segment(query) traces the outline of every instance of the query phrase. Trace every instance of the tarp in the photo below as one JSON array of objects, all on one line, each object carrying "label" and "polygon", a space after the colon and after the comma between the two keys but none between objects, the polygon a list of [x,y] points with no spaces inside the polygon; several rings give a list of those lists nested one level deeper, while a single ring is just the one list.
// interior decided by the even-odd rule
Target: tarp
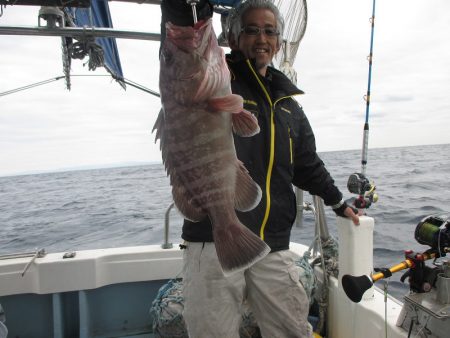
[{"label": "tarp", "polygon": [[[76,26],[81,27],[86,26],[91,27],[89,26],[108,28],[113,28],[108,2],[107,0],[91,0],[91,8],[70,8],[69,11],[73,18]],[[116,79],[123,79],[123,74],[118,50],[115,38],[96,38],[95,42],[103,48],[104,56],[104,66],[112,75]],[[119,81],[123,87],[124,86],[123,82]]]},{"label": "tarp", "polygon": [[229,7],[234,7],[242,1],[243,0],[210,0],[210,2],[216,5],[228,6]]}]

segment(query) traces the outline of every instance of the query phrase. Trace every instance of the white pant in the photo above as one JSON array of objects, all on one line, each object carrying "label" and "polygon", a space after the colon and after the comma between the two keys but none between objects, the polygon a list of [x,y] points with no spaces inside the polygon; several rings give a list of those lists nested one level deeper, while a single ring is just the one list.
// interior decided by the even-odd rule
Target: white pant
[{"label": "white pant", "polygon": [[248,302],[264,338],[312,338],[312,330],[310,325],[307,321],[309,302],[303,287],[299,281],[299,272],[295,262],[296,256],[288,250],[271,253],[261,260],[246,270],[237,272],[229,276],[225,277],[218,261],[214,243],[196,243],[188,242],[184,255],[184,267],[183,294],[185,299],[183,316],[191,338],[239,338],[239,328],[242,317],[242,307],[245,297]]}]

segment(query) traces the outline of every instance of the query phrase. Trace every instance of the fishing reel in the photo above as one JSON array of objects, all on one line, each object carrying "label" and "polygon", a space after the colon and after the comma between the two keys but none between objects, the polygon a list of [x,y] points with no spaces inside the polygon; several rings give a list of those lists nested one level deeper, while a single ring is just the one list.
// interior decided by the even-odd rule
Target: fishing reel
[{"label": "fishing reel", "polygon": [[439,252],[444,252],[446,248],[450,248],[450,222],[449,218],[444,218],[444,216],[427,216],[419,222],[415,230],[415,238],[417,242],[421,244],[430,246],[432,250]]},{"label": "fishing reel", "polygon": [[[442,216],[427,216],[418,223],[415,230],[415,238],[419,244],[427,245],[431,248],[421,253],[416,253],[411,250],[405,251],[405,260],[389,268],[375,268],[375,273],[370,276],[365,275],[359,276],[344,275],[342,279],[343,288],[348,297],[354,302],[359,302],[362,298],[364,292],[372,286],[374,282],[382,279],[391,277],[393,273],[408,269],[400,279],[403,283],[408,278],[411,292],[422,293],[430,292],[433,288],[437,289],[437,297],[443,303],[450,303],[450,260],[444,261],[440,264],[435,263],[437,258],[445,257],[447,253],[450,253],[450,218]],[[425,261],[434,259],[433,267],[426,266]]]},{"label": "fishing reel", "polygon": [[427,216],[420,221],[416,227],[414,235],[417,242],[421,244],[431,247],[423,253],[415,253],[411,250],[405,251],[405,257],[411,264],[410,269],[401,276],[400,281],[404,282],[407,277],[411,292],[421,293],[428,292],[436,286],[436,282],[440,273],[442,273],[442,267],[436,263],[432,266],[428,266],[424,263],[428,257],[435,259],[446,256],[446,253],[450,251],[450,221],[442,216]]},{"label": "fishing reel", "polygon": [[347,187],[350,193],[360,195],[356,198],[352,198],[351,202],[356,208],[361,209],[366,209],[370,207],[374,203],[378,201],[378,196],[375,192],[376,186],[368,180],[368,179],[364,174],[360,173],[354,173],[349,176],[347,184]]}]

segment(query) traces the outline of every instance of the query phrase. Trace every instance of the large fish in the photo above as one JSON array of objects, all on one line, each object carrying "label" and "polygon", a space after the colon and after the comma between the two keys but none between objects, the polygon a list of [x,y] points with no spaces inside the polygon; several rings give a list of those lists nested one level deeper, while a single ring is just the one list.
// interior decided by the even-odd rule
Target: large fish
[{"label": "large fish", "polygon": [[261,189],[252,179],[243,164],[237,159],[233,139],[233,129],[238,135],[251,136],[259,132],[258,120],[250,113],[244,110],[242,97],[231,93],[230,76],[222,48],[218,45],[211,20],[197,22],[193,27],[180,27],[166,22],[166,38],[161,49],[160,62],[160,88],[162,108],[155,125],[156,139],[160,140],[163,161],[171,181],[173,198],[177,207],[186,218],[193,221],[199,221],[209,216],[212,224],[214,241],[218,257],[224,273],[246,268],[265,256],[271,250],[263,241],[240,222],[234,210],[247,211],[253,209],[261,200]]}]

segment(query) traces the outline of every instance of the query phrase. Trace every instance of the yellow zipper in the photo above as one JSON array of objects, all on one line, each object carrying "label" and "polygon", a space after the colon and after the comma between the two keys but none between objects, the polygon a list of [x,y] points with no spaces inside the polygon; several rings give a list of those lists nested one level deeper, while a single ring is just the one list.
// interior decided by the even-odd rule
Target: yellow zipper
[{"label": "yellow zipper", "polygon": [[288,127],[288,132],[290,147],[290,162],[292,165],[293,161],[293,142],[291,136],[290,127]]},{"label": "yellow zipper", "polygon": [[246,60],[248,65],[261,87],[270,105],[271,112],[270,115],[271,134],[270,137],[270,152],[269,161],[266,180],[266,208],[262,224],[260,230],[260,238],[264,241],[264,232],[269,216],[271,203],[270,186],[273,167],[274,159],[275,136],[274,115],[273,104],[271,99],[264,85],[259,78],[257,74],[251,65],[250,60]]},{"label": "yellow zipper", "polygon": [[[266,208],[264,216],[260,230],[260,237],[263,241],[265,236],[264,233],[266,227],[270,212],[271,202],[270,185],[274,162],[275,142],[275,135],[274,112],[274,108],[276,104],[281,100],[287,98],[292,97],[292,95],[287,96],[278,98],[275,102],[272,102],[271,98],[264,85],[261,81],[258,75],[252,66],[250,60],[247,59],[246,62],[256,79],[264,93],[270,105],[271,112],[270,113],[270,127],[271,132],[270,139],[270,151],[269,162],[267,171],[266,184]],[[291,163],[293,162],[292,141],[289,133],[291,157]]]}]

